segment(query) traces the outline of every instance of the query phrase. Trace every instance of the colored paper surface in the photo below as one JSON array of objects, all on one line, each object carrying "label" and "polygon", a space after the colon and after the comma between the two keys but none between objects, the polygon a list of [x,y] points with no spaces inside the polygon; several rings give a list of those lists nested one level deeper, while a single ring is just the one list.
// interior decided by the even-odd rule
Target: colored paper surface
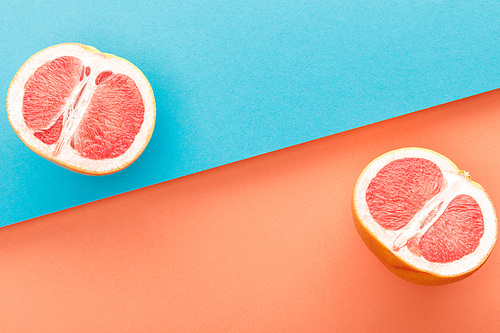
[{"label": "colored paper surface", "polygon": [[430,148],[448,157],[486,189],[498,211],[500,204],[500,177],[498,173],[500,137],[500,94],[499,90],[385,121],[192,175],[5,227],[0,229],[0,322],[5,332],[285,332],[499,332],[498,309],[500,305],[500,250],[497,246],[484,266],[465,280],[445,286],[429,287],[409,283],[392,274],[367,248],[355,230],[351,214],[351,194],[359,174],[372,159],[392,149],[410,146]]},{"label": "colored paper surface", "polygon": [[1,105],[5,105],[5,98],[10,81],[26,59],[37,51],[61,42],[80,42],[127,59],[139,67],[150,81],[156,97],[157,121],[151,142],[141,157],[129,168],[117,174],[103,177],[89,177],[73,173],[42,159],[23,145],[9,125],[4,106],[0,110],[0,225],[6,225],[81,204],[194,173],[436,105],[499,88],[498,1],[463,1],[457,2],[415,1],[333,1],[327,0],[305,1],[230,0],[190,1],[54,1],[3,1],[0,16],[0,64]]}]

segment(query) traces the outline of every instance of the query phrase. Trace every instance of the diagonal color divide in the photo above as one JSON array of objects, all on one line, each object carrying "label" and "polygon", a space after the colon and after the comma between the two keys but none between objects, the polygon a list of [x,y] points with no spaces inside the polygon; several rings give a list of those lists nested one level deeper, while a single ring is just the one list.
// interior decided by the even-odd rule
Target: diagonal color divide
[{"label": "diagonal color divide", "polygon": [[48,1],[4,4],[0,18],[0,34],[4,51],[0,55],[1,66],[0,85],[4,102],[8,86],[16,71],[30,55],[50,45],[71,41],[80,42],[128,59],[143,71],[153,86],[157,104],[157,124],[150,144],[138,161],[122,172],[104,177],[90,177],[72,173],[40,158],[25,147],[9,126],[4,107],[0,113],[0,175],[0,226],[13,223],[204,170],[458,99],[499,88],[497,21],[499,5],[497,1],[468,1],[448,5],[427,1],[301,1],[285,2],[253,1],[216,1],[178,1],[128,2],[126,7],[111,1],[53,3]]},{"label": "diagonal color divide", "polygon": [[3,332],[260,332],[371,332],[378,326],[384,332],[499,332],[500,321],[496,320],[500,303],[500,256],[497,247],[482,268],[464,281],[446,286],[429,288],[404,281],[389,271],[364,245],[353,224],[350,201],[354,185],[361,171],[374,158],[392,149],[414,145],[434,149],[450,158],[485,187],[498,209],[500,202],[500,179],[498,175],[500,136],[500,90],[498,90],[302,144],[186,177],[148,187],[0,229],[0,296],[0,320]]}]

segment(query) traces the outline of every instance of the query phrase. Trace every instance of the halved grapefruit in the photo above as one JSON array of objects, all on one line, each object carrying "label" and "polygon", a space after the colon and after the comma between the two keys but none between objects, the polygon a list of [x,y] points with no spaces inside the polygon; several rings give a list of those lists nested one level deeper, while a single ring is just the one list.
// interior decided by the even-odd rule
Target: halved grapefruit
[{"label": "halved grapefruit", "polygon": [[10,84],[7,95],[7,111],[9,122],[19,137],[31,150],[55,163],[77,172],[93,175],[109,174],[123,169],[135,161],[144,150],[150,140],[154,128],[156,112],[153,91],[147,79],[138,68],[126,60],[110,54],[102,53],[93,47],[76,43],[63,43],[45,49],[31,56],[18,71]]},{"label": "halved grapefruit", "polygon": [[394,273],[411,282],[428,285],[438,285],[458,281],[470,275],[483,265],[489,256],[496,242],[498,230],[497,218],[492,201],[482,186],[472,180],[467,172],[461,170],[447,158],[436,152],[427,149],[413,147],[394,150],[380,156],[371,162],[362,172],[355,185],[352,202],[352,211],[356,228],[367,247]]}]

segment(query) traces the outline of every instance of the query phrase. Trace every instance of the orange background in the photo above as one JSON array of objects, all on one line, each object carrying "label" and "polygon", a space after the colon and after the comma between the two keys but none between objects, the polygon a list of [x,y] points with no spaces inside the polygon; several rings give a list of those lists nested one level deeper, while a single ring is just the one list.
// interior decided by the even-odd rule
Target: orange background
[{"label": "orange background", "polygon": [[354,229],[350,209],[351,192],[358,175],[373,158],[389,150],[406,146],[419,146],[433,149],[447,156],[485,187],[498,210],[500,203],[499,149],[500,145],[500,90],[483,94],[296,146],[6,227],[0,229],[0,332],[319,332],[352,331],[382,332],[393,331],[418,332],[441,330],[447,332],[491,332],[500,330],[500,251],[495,249],[485,266],[466,280],[448,286],[428,287],[411,284],[390,273],[367,249]]}]

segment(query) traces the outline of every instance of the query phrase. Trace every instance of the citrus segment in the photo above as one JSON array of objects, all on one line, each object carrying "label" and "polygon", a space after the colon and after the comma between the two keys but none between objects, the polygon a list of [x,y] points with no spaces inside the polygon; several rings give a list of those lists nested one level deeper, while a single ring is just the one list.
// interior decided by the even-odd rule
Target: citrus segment
[{"label": "citrus segment", "polygon": [[35,54],[26,61],[16,74],[9,87],[7,98],[7,111],[10,123],[23,142],[31,149],[40,155],[56,163],[72,170],[88,174],[107,174],[121,170],[135,161],[146,147],[153,132],[156,115],[154,96],[148,81],[140,70],[128,61],[110,54],[102,53],[92,47],[76,43],[65,43],[50,47]]},{"label": "citrus segment", "polygon": [[82,65],[81,61],[75,57],[63,56],[46,63],[36,70],[26,83],[24,90],[22,113],[27,126],[33,130],[40,130],[49,129],[57,120],[62,112],[64,107],[72,92],[78,83]]},{"label": "citrus segment", "polygon": [[443,183],[443,176],[440,169],[432,162],[428,160],[420,158],[404,158],[393,161],[380,170],[371,182],[366,192],[367,202],[371,213],[375,221],[383,227],[390,230],[398,230],[405,226],[418,211],[421,210],[426,202],[440,191]]},{"label": "citrus segment", "polygon": [[352,204],[353,216],[356,228],[362,239],[368,247],[392,272],[409,281],[422,284],[438,285],[460,280],[468,276],[481,267],[489,256],[496,242],[498,230],[497,218],[491,199],[480,185],[471,180],[469,174],[459,169],[447,158],[431,150],[413,147],[395,150],[382,155],[374,160],[363,170],[355,185]]},{"label": "citrus segment", "polygon": [[100,85],[96,88],[86,112],[72,140],[72,147],[84,157],[96,160],[116,157],[124,153],[130,147],[141,127],[144,116],[144,106],[141,95],[133,80],[122,74],[113,74],[102,83],[103,76],[101,72],[96,80]]},{"label": "citrus segment", "polygon": [[419,251],[426,260],[433,262],[443,263],[455,261],[473,252],[477,247],[484,232],[484,223],[481,210],[475,199],[469,195],[462,194],[454,198],[444,212],[428,230],[421,239],[418,246]]}]

